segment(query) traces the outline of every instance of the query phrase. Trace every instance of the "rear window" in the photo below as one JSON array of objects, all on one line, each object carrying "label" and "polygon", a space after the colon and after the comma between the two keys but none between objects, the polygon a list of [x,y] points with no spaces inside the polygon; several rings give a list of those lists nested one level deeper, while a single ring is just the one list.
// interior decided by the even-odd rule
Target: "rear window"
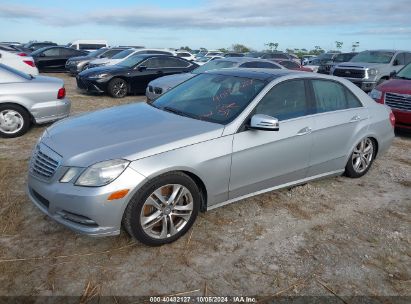
[{"label": "rear window", "polygon": [[33,77],[29,75],[11,67],[7,66],[3,64],[0,64],[0,69],[6,70],[6,71],[10,73],[18,76],[25,79],[30,80],[33,78]]}]

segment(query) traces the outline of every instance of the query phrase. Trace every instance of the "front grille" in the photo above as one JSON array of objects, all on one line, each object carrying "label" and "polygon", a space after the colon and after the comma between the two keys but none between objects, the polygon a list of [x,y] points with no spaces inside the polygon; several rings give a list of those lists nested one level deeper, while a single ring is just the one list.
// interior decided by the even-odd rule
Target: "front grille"
[{"label": "front grille", "polygon": [[163,91],[162,88],[156,87],[154,89],[154,93],[157,94],[162,94]]},{"label": "front grille", "polygon": [[83,80],[78,77],[77,76],[76,80],[78,88],[86,90],[88,87],[88,86]]},{"label": "front grille", "polygon": [[38,145],[35,149],[31,161],[30,168],[31,172],[42,177],[51,178],[54,174],[59,166],[59,162],[56,158],[56,153],[42,145]]},{"label": "front grille", "polygon": [[385,104],[392,108],[393,108],[401,110],[406,110],[411,111],[411,95],[404,94],[390,93],[386,93],[385,96]]},{"label": "front grille", "polygon": [[355,69],[346,69],[336,68],[334,71],[333,75],[335,76],[353,78],[364,78],[365,76],[365,70]]}]

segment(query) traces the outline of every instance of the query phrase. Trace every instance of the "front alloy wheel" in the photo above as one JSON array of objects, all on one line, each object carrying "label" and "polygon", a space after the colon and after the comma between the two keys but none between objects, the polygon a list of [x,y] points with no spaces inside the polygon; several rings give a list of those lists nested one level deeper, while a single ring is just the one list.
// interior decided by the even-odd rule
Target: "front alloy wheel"
[{"label": "front alloy wheel", "polygon": [[127,83],[124,79],[118,78],[114,78],[116,79],[111,80],[108,86],[108,90],[111,96],[115,98],[122,98],[126,96],[128,92],[128,87]]},{"label": "front alloy wheel", "polygon": [[201,199],[198,187],[190,177],[183,173],[177,172],[173,172],[161,176],[151,181],[145,185],[134,195],[126,209],[123,218],[123,223],[129,234],[141,242],[148,245],[160,245],[172,242],[176,240],[187,232],[194,222],[197,216]]}]

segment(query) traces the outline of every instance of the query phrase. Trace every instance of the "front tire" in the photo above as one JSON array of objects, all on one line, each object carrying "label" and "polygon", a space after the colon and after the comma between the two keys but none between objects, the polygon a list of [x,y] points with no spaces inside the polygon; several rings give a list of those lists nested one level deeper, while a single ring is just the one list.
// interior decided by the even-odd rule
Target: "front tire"
[{"label": "front tire", "polygon": [[370,168],[374,160],[376,153],[376,144],[373,139],[369,138],[364,138],[356,145],[347,163],[345,170],[345,175],[352,178],[358,178],[366,174]]},{"label": "front tire", "polygon": [[12,138],[21,136],[26,133],[29,129],[31,123],[30,116],[26,109],[18,105],[12,104],[4,104],[0,106],[0,137],[8,138]]},{"label": "front tire", "polygon": [[115,78],[111,80],[108,85],[108,92],[112,97],[117,98],[122,98],[126,96],[128,92],[128,86],[127,82],[123,79],[119,78]]},{"label": "front tire", "polygon": [[147,245],[156,246],[173,242],[185,234],[194,223],[199,211],[201,197],[196,183],[189,177],[183,173],[176,172],[163,175],[149,182],[145,185],[134,195],[126,209],[123,218],[123,223],[128,233],[137,240]]}]

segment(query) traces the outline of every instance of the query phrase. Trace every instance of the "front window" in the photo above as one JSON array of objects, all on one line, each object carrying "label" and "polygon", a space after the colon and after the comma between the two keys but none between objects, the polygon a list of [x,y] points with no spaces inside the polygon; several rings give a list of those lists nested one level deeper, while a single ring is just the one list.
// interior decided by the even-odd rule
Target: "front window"
[{"label": "front window", "polygon": [[[236,63],[231,61],[218,60],[216,61],[211,61],[199,67],[192,71],[192,73],[197,74],[203,73],[203,72],[216,69],[229,68],[234,67]],[[206,59],[209,60],[209,58]]]},{"label": "front window", "polygon": [[396,78],[404,79],[408,79],[411,80],[411,63],[400,70],[396,76]]},{"label": "front window", "polygon": [[127,50],[122,51],[112,57],[112,59],[121,59],[125,58],[134,52],[135,51],[131,49],[127,49]]},{"label": "front window", "polygon": [[169,91],[157,99],[152,104],[153,106],[180,115],[225,125],[236,118],[265,86],[266,82],[260,80],[226,75],[210,74],[200,74]]},{"label": "front window", "polygon": [[356,54],[348,53],[346,54],[339,54],[334,58],[334,62],[340,62],[338,63],[346,62],[350,61],[354,56]]},{"label": "front window", "polygon": [[381,63],[385,64],[390,63],[391,60],[394,55],[394,52],[384,51],[365,51],[360,53],[353,57],[350,61],[353,62],[377,63]]}]

